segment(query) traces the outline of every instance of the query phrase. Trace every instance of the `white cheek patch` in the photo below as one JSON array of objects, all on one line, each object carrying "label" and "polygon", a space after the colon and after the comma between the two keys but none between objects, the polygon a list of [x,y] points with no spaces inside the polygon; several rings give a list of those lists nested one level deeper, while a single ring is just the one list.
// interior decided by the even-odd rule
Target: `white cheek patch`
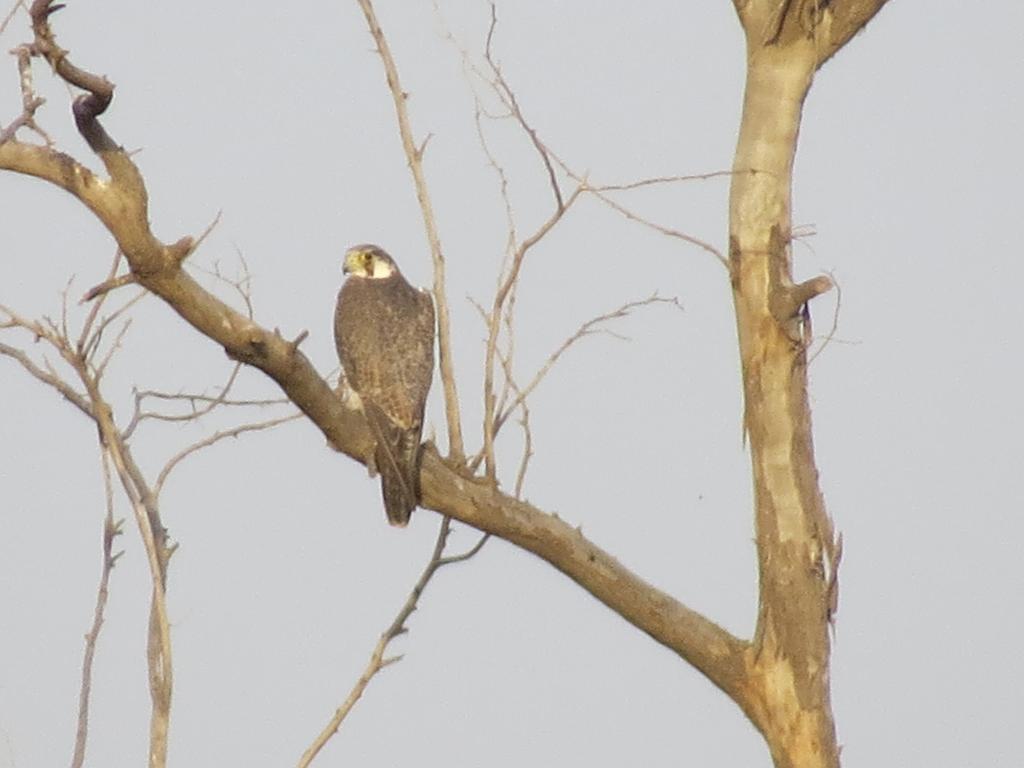
[{"label": "white cheek patch", "polygon": [[388,263],[381,261],[375,261],[373,268],[373,273],[369,276],[373,279],[384,279],[390,277],[394,272],[393,267]]}]

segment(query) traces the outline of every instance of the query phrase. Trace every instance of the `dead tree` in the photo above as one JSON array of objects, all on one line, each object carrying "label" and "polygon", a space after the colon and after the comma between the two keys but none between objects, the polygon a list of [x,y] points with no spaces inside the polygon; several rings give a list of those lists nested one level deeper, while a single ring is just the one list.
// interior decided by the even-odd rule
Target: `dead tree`
[{"label": "dead tree", "polygon": [[[810,319],[808,301],[832,287],[824,276],[794,285],[790,263],[792,169],[803,102],[819,68],[879,11],[885,0],[733,0],[747,39],[747,81],[741,130],[732,172],[728,258],[702,243],[724,263],[733,288],[745,396],[744,427],[752,458],[760,587],[758,622],[754,638],[741,639],[641,579],[569,524],[497,487],[492,439],[513,410],[525,406],[527,388],[510,383],[503,402],[493,381],[487,386],[485,444],[477,458],[464,459],[457,398],[442,324],[442,369],[452,454],[446,458],[427,445],[422,466],[422,506],[504,539],[540,557],[628,621],[692,665],[733,700],[763,735],[777,766],[837,766],[839,759],[829,693],[829,626],[835,609],[840,546],[824,507],[814,461],[806,372]],[[31,6],[34,41],[19,49],[24,111],[0,133],[0,168],[41,178],[71,193],[99,218],[125,256],[129,271],[112,276],[88,293],[91,300],[130,283],[146,289],[235,360],[263,371],[339,451],[357,461],[368,454],[369,433],[359,413],[349,410],[299,349],[304,333],[290,340],[239,313],[198,284],[182,267],[196,245],[190,236],[167,244],[150,232],[146,183],[131,157],[105,131],[99,120],[112,102],[113,84],[74,65],[51,33],[50,15],[61,6],[37,0]],[[23,142],[17,134],[37,128],[30,70],[32,58],[45,58],[59,78],[85,92],[73,103],[77,129],[109,173],[105,180],[48,143]],[[435,300],[444,307],[444,261],[418,164],[425,146],[412,140],[396,66],[369,0],[358,0],[384,64],[435,258]],[[492,82],[510,113],[531,136],[550,176],[554,200],[552,216],[535,235],[541,238],[581,195],[594,195],[615,207],[614,199],[563,164],[527,124],[511,90],[494,67]],[[514,246],[492,308],[482,309],[490,329],[488,375],[506,371],[496,338],[514,291],[518,266],[535,240],[526,237]],[[370,662],[379,669],[386,661],[381,650]]]}]

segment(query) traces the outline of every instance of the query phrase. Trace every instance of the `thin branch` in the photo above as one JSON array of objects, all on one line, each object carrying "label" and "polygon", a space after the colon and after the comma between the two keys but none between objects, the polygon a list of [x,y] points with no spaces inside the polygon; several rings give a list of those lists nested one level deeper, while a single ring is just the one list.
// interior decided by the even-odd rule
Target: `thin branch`
[{"label": "thin branch", "polygon": [[384,66],[388,85],[394,104],[403,147],[414,182],[432,255],[434,274],[433,294],[437,311],[440,373],[443,384],[450,456],[456,463],[461,463],[465,456],[452,352],[449,309],[447,299],[445,273],[445,261],[422,163],[423,151],[417,147],[413,137],[406,105],[408,95],[401,87],[397,67],[370,0],[356,0],[362,10]]},{"label": "thin branch", "polygon": [[[219,210],[213,219],[203,232],[195,239],[192,250],[194,252],[202,245],[219,224],[222,218],[223,211]],[[243,258],[242,262],[244,269],[248,278],[248,268]],[[241,256],[240,251],[238,256]]]},{"label": "thin branch", "polygon": [[530,424],[530,412],[526,399],[520,403],[521,417],[519,421],[524,435],[524,444],[514,486],[513,494],[517,499],[521,499],[526,474],[531,460],[534,454],[533,447],[532,432]]},{"label": "thin branch", "polygon": [[24,4],[24,0],[17,0],[11,8],[0,24],[0,35],[4,32],[9,24],[12,20],[19,9],[25,8]]},{"label": "thin branch", "polygon": [[138,283],[138,278],[133,274],[129,273],[109,278],[103,282],[89,289],[83,296],[80,303],[85,303],[106,295],[111,291],[121,287]]},{"label": "thin branch", "polygon": [[[28,322],[7,308],[0,309],[8,318],[1,327],[21,327],[51,345],[75,372],[85,389],[83,396],[57,375],[48,361],[44,371],[20,351],[0,344],[0,352],[18,361],[32,375],[56,389],[96,423],[102,447],[112,463],[131,505],[150,565],[152,588],[148,657],[152,703],[150,738],[150,767],[161,768],[165,765],[172,685],[170,633],[165,600],[166,568],[172,549],[167,546],[166,530],[161,522],[156,497],[151,491],[113,420],[112,411],[100,392],[98,373],[91,369],[85,357],[86,350],[96,347],[93,338],[87,338],[81,350],[71,340],[63,319],[60,328],[52,321]],[[96,326],[93,336],[102,329]]]},{"label": "thin branch", "polygon": [[[64,308],[59,323],[46,319],[42,322],[28,321],[9,308],[0,306],[0,328],[24,330],[53,347],[76,374],[85,388],[85,394],[78,393],[45,361],[45,371],[23,352],[6,344],[0,344],[0,353],[19,363],[33,376],[56,389],[98,425],[103,454],[108,496],[108,514],[105,529],[105,569],[101,577],[92,631],[87,635],[82,684],[79,697],[79,722],[72,765],[80,766],[84,758],[93,659],[107,597],[109,571],[117,557],[110,550],[112,537],[120,532],[120,524],[113,524],[109,485],[109,465],[113,465],[132,507],[150,564],[152,590],[148,652],[151,697],[153,702],[150,732],[150,766],[165,765],[172,689],[172,669],[170,635],[165,593],[168,561],[174,548],[168,545],[166,530],[160,519],[158,495],[171,470],[187,456],[226,437],[266,428],[299,417],[295,415],[259,424],[244,425],[212,436],[186,449],[171,459],[160,475],[156,486],[151,489],[133,458],[123,432],[118,432],[110,407],[103,398],[99,388],[102,371],[121,341],[119,335],[98,367],[90,366],[88,357],[96,352],[107,318],[97,324],[95,314],[91,311],[85,322],[92,332],[79,334],[76,342],[71,342]],[[237,366],[217,398],[203,398],[210,401],[200,408],[193,407],[193,419],[222,403],[237,374]]]},{"label": "thin branch", "polygon": [[111,409],[102,398],[95,376],[91,376],[85,362],[78,358],[73,364],[87,390],[90,401],[96,405],[94,412],[101,439],[130,502],[149,562],[152,583],[150,621],[147,656],[152,704],[150,727],[149,763],[152,768],[163,768],[166,764],[170,710],[173,685],[173,673],[170,629],[166,603],[167,562],[174,549],[167,545],[166,530],[162,524],[156,497],[149,488],[113,420]]},{"label": "thin branch", "polygon": [[653,304],[669,304],[681,309],[677,298],[664,298],[655,294],[645,299],[628,302],[614,310],[595,317],[585,322],[555,350],[549,356],[527,385],[519,391],[517,396],[497,418],[495,424],[495,431],[498,431],[513,411],[523,403],[544,379],[563,354],[576,343],[585,337],[600,332],[608,333],[607,329],[599,328],[603,323],[628,316],[634,309]]},{"label": "thin branch", "polygon": [[[22,96],[22,113],[0,133],[0,144],[10,141],[15,139],[18,131],[22,128],[27,128],[33,131],[43,139],[47,146],[52,146],[53,142],[50,136],[35,122],[35,115],[39,108],[45,103],[45,99],[35,94],[31,65],[33,50],[30,46],[22,45],[10,52],[16,56],[19,73],[19,84]],[[10,15],[4,24],[11,19]]]},{"label": "thin branch", "polygon": [[[81,350],[84,357],[87,361],[91,361],[94,357],[99,348],[100,342],[107,328],[125,314],[148,295],[147,291],[140,291],[121,306],[108,315],[102,317],[89,337],[85,339]],[[116,343],[112,347],[117,348]]]},{"label": "thin branch", "polygon": [[69,402],[87,416],[93,417],[91,405],[85,396],[75,390],[51,371],[44,370],[35,364],[23,351],[0,342],[0,353],[16,361],[32,376],[55,389]]},{"label": "thin branch", "polygon": [[282,424],[302,418],[302,414],[297,412],[290,415],[260,422],[241,425],[230,429],[216,432],[208,437],[193,444],[180,451],[167,462],[159,474],[153,488],[154,495],[159,496],[167,478],[174,469],[186,458],[227,438],[236,438],[245,433],[268,430]]},{"label": "thin branch", "polygon": [[503,412],[513,391],[518,386],[513,373],[513,363],[516,351],[516,339],[514,319],[518,288],[518,282],[510,292],[503,315],[502,322],[504,327],[505,349],[503,353],[499,352],[498,355],[504,375],[504,381],[501,392],[496,405],[494,413],[499,414]]},{"label": "thin branch", "polygon": [[[511,353],[501,356],[501,361],[506,381],[511,389],[517,396],[521,415],[519,422],[523,432],[524,443],[519,465],[516,476],[513,493],[514,497],[518,499],[522,499],[522,491],[529,463],[533,456],[533,449],[532,432],[530,424],[530,413],[526,397],[515,380],[512,365]],[[500,430],[501,424],[497,424],[495,434]]]},{"label": "thin branch", "polygon": [[[525,395],[518,397],[511,406],[505,403],[509,380],[507,375],[501,397],[495,395],[494,376],[503,304],[517,283],[525,250],[547,233],[548,226],[557,222],[563,212],[583,192],[591,193],[618,212],[630,219],[699,247],[711,253],[726,267],[727,262],[720,252],[708,243],[681,232],[658,225],[639,216],[607,195],[610,191],[623,191],[680,181],[728,176],[732,172],[724,171],[690,176],[660,177],[604,187],[594,186],[586,177],[575,173],[549,149],[523,114],[514,91],[504,76],[493,54],[493,42],[497,25],[496,7],[492,1],[490,24],[487,31],[484,56],[488,71],[484,73],[470,61],[469,53],[460,48],[465,66],[487,84],[507,111],[502,117],[512,118],[527,135],[543,162],[558,205],[556,212],[534,237],[515,250],[510,266],[504,268],[492,309],[486,319],[489,331],[486,344],[484,382],[484,443],[482,451],[486,464],[485,476],[492,482],[496,482],[496,465],[494,445],[497,430],[512,411],[525,400]],[[493,157],[481,124],[481,107],[478,99],[475,115],[480,142],[485,154],[498,173],[508,217],[512,219],[507,193],[507,181],[503,170]],[[557,164],[578,185],[568,203],[564,204],[552,162]],[[520,486],[529,451],[517,475]],[[511,367],[511,353],[508,354],[503,366]],[[514,227],[509,228],[510,242],[514,242]],[[526,388],[526,396],[535,385],[536,381]],[[470,463],[473,468],[478,459]],[[455,40],[449,32],[448,39]],[[538,375],[543,378],[545,370]]]},{"label": "thin branch", "polygon": [[834,273],[830,271],[827,273],[830,280],[836,291],[836,301],[833,313],[831,327],[826,335],[823,337],[822,342],[818,348],[808,359],[807,363],[808,367],[825,349],[831,343],[836,340],[835,336],[837,332],[842,300],[842,288],[840,283],[836,279]]},{"label": "thin branch", "polygon": [[[596,197],[611,208],[630,220],[643,225],[664,235],[681,240],[689,244],[694,245],[712,255],[724,266],[728,269],[728,261],[721,251],[706,241],[687,234],[679,230],[658,224],[637,214],[601,191],[599,187],[588,186],[587,191]],[[576,178],[574,174],[567,170],[569,174]]]},{"label": "thin branch", "polygon": [[[731,170],[721,170],[697,174],[690,174],[653,177],[630,182],[615,184],[608,184],[592,187],[593,191],[605,192],[630,191],[648,187],[666,185],[689,181],[708,180],[732,176],[735,172]],[[756,171],[749,171],[755,174]]]},{"label": "thin branch", "polygon": [[82,678],[79,695],[79,702],[76,735],[71,768],[80,768],[84,763],[86,745],[88,734],[89,708],[95,652],[109,595],[109,581],[112,570],[122,553],[113,553],[113,540],[122,533],[122,523],[113,519],[113,493],[107,451],[101,451],[106,508],[103,528],[102,551],[103,558],[100,581],[98,586],[93,618],[90,630],[85,637],[86,642],[82,667]]},{"label": "thin branch", "polygon": [[[504,107],[505,113],[494,117],[498,119],[512,118],[518,123],[542,158],[559,202],[560,196],[552,163],[557,166],[563,173],[584,187],[584,191],[593,195],[628,219],[666,235],[694,245],[711,254],[725,266],[729,264],[720,251],[709,243],[675,229],[659,225],[639,215],[606,194],[608,192],[633,190],[649,186],[696,180],[703,180],[733,175],[736,171],[718,171],[700,174],[658,177],[626,183],[607,185],[596,185],[589,182],[585,175],[575,171],[540,139],[536,130],[525,118],[519,106],[514,92],[493,56],[492,47],[496,26],[496,14],[492,3],[492,16],[486,39],[484,55],[487,71],[483,71],[471,61],[469,53],[457,43],[449,32],[448,37],[459,49],[465,67],[490,89]],[[753,168],[748,173],[758,173]]]},{"label": "thin branch", "polygon": [[502,265],[501,275],[507,270],[508,264],[518,247],[518,237],[515,217],[509,193],[510,184],[507,173],[492,151],[483,128],[482,119],[483,112],[479,99],[475,100],[474,120],[479,143],[490,167],[494,170],[499,182],[499,189],[502,200],[507,226],[507,233],[505,247],[505,260]]},{"label": "thin branch", "polygon": [[492,84],[500,93],[512,116],[527,135],[541,159],[547,173],[550,186],[554,195],[557,208],[562,209],[566,207],[548,149],[540,139],[537,132],[524,116],[514,92],[505,79],[500,67],[493,58],[492,45],[497,25],[496,3],[490,2],[491,19],[485,46],[485,58],[493,73],[494,77]]},{"label": "thin branch", "polygon": [[[97,365],[95,365],[94,374],[97,380],[101,379],[107,367],[113,356],[121,347],[121,343],[131,324],[131,318],[127,318],[121,327],[107,352]],[[140,297],[146,294],[140,294],[139,299]]]},{"label": "thin branch", "polygon": [[[105,301],[105,291],[104,296],[91,307],[84,322],[75,347],[81,352],[84,350],[86,342],[92,332],[93,325]],[[120,249],[115,249],[114,257],[105,282],[113,279],[116,274],[122,259],[122,255]]]},{"label": "thin branch", "polygon": [[480,551],[490,538],[490,534],[484,533],[470,549],[458,555],[443,557],[438,561],[438,567],[440,567],[463,562],[473,557]]},{"label": "thin branch", "polygon": [[520,244],[504,277],[498,286],[491,311],[488,317],[489,330],[485,353],[484,380],[484,448],[486,475],[492,482],[496,482],[496,463],[494,453],[494,425],[496,400],[494,392],[494,380],[495,358],[502,311],[506,300],[518,281],[525,258],[529,251],[547,235],[563,218],[577,200],[584,189],[582,185],[576,187],[564,204],[557,208],[537,230]]},{"label": "thin branch", "polygon": [[[236,247],[235,252],[241,266],[240,276],[232,279],[221,273],[219,262],[215,262],[212,269],[193,264],[193,269],[213,277],[217,281],[227,285],[240,297],[245,308],[246,316],[250,319],[254,319],[254,309],[251,298],[251,274],[246,260],[242,251]],[[204,240],[217,222],[210,225],[199,238],[197,242]]]},{"label": "thin branch", "polygon": [[[207,408],[200,409],[196,408],[197,403],[220,406],[258,406],[262,407],[285,404],[290,401],[286,398],[240,399],[231,399],[220,396],[215,396],[193,393],[170,393],[153,390],[137,391],[137,396],[141,398],[147,397],[170,402],[177,401],[184,401],[189,403],[192,408],[192,415],[202,415],[208,412]],[[153,418],[165,417],[169,420],[174,420],[174,415],[150,414]],[[238,367],[233,367],[233,371],[237,371]]]},{"label": "thin branch", "polygon": [[327,742],[337,733],[348,714],[363,694],[370,682],[382,669],[402,659],[402,655],[386,658],[385,654],[392,640],[407,632],[405,623],[416,609],[425,588],[440,568],[467,560],[479,552],[489,537],[485,535],[469,550],[459,555],[443,557],[450,529],[450,518],[443,517],[430,559],[395,618],[379,637],[363,672],[350,691],[347,697],[302,756],[298,764],[298,768],[307,768]]},{"label": "thin branch", "polygon": [[[148,390],[135,392],[135,406],[132,417],[122,434],[125,439],[129,438],[141,422],[150,419],[172,422],[179,422],[197,420],[221,405],[237,404],[248,405],[248,401],[230,401],[226,398],[236,380],[241,368],[241,363],[236,363],[217,396],[211,397],[199,394],[171,394]],[[148,397],[165,400],[184,400],[190,403],[191,411],[185,414],[165,414],[157,412],[147,412],[142,409],[142,403]],[[204,407],[196,408],[196,402],[204,402]]]}]

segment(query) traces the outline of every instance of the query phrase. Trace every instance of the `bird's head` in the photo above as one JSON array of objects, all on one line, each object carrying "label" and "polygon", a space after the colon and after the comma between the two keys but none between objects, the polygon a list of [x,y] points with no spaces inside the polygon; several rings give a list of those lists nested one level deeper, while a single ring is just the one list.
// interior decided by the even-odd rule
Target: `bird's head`
[{"label": "bird's head", "polygon": [[345,255],[342,269],[343,273],[363,278],[376,279],[388,278],[398,271],[394,261],[383,249],[378,246],[370,244],[361,244],[348,249]]}]

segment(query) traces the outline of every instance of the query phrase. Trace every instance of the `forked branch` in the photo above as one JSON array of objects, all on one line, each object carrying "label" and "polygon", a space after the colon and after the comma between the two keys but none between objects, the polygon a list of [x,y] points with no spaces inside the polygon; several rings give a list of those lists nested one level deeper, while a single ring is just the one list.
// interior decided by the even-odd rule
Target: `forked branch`
[{"label": "forked branch", "polygon": [[362,10],[384,66],[387,82],[394,104],[403,148],[413,179],[432,256],[434,276],[433,293],[437,312],[440,374],[443,384],[450,456],[454,462],[461,463],[465,455],[458,396],[454,373],[449,312],[446,289],[445,261],[422,161],[427,141],[418,147],[414,141],[406,103],[408,95],[401,87],[397,66],[376,16],[371,0],[356,0]]},{"label": "forked branch", "polygon": [[386,667],[401,660],[402,656],[386,656],[389,646],[394,639],[407,632],[406,622],[415,610],[426,587],[438,570],[446,566],[465,561],[477,554],[489,538],[485,533],[472,548],[458,555],[444,556],[450,529],[450,518],[443,516],[431,557],[405,602],[390,625],[380,636],[362,673],[350,691],[347,697],[304,753],[298,764],[298,768],[307,768],[319,752],[338,731],[348,714],[361,697],[374,677]]},{"label": "forked branch", "polygon": [[106,452],[101,452],[104,484],[106,513],[103,524],[101,577],[99,582],[92,624],[85,637],[86,643],[83,659],[76,733],[71,768],[80,768],[84,763],[88,732],[90,704],[92,685],[92,675],[97,644],[104,619],[105,610],[109,595],[109,579],[114,566],[122,552],[113,553],[113,543],[116,537],[122,534],[122,521],[115,521],[113,514],[113,493],[108,456]]}]

